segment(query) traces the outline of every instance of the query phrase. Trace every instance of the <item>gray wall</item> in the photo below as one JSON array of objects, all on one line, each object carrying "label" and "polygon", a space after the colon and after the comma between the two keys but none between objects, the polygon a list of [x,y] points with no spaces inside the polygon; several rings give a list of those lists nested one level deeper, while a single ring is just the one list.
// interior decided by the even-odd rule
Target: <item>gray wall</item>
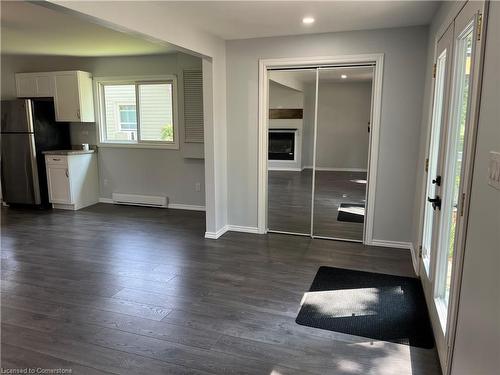
[{"label": "gray wall", "polygon": [[[371,82],[358,82],[344,83],[322,82],[320,79],[318,103],[318,138],[316,167],[320,168],[335,169],[367,169],[369,137],[367,130],[368,122],[370,118],[371,100]],[[312,166],[314,129],[315,83],[307,83],[304,90],[304,133],[302,154],[303,166]]]},{"label": "gray wall", "polygon": [[317,157],[316,164],[317,168],[350,169],[367,169],[369,138],[367,127],[370,119],[371,99],[371,83],[367,82],[351,83],[329,83],[320,81],[318,92],[318,112]]},{"label": "gray wall", "polygon": [[[2,99],[15,98],[15,87],[14,72],[54,71],[59,70],[82,70],[90,72],[96,77],[101,76],[153,75],[174,74],[178,76],[178,111],[180,143],[180,150],[172,150],[117,148],[99,148],[99,167],[100,193],[102,198],[111,198],[112,192],[167,195],[171,203],[203,206],[205,202],[204,180],[204,160],[184,158],[192,153],[191,145],[183,144],[183,107],[182,70],[187,69],[201,69],[201,59],[185,54],[173,54],[147,56],[88,58],[49,56],[1,56],[1,91]],[[97,141],[95,124],[73,124],[71,126],[72,144],[86,143],[95,144]],[[201,192],[196,192],[195,183],[201,183]],[[200,148],[202,153],[202,145],[194,145]]]},{"label": "gray wall", "polygon": [[316,99],[316,87],[315,83],[309,83],[304,85],[304,100],[303,127],[302,150],[302,165],[308,167],[313,166],[313,157],[314,131],[315,111]]},{"label": "gray wall", "polygon": [[486,375],[498,373],[500,366],[500,274],[498,269],[500,265],[500,192],[487,184],[488,170],[488,151],[500,152],[500,75],[499,71],[500,61],[500,2],[492,1],[490,5],[490,12],[486,42],[485,65],[474,169],[463,273],[456,340],[452,364],[452,375],[467,375],[471,374]]},{"label": "gray wall", "polygon": [[410,242],[412,238],[412,232],[415,186],[416,182],[415,169],[418,155],[425,67],[427,52],[427,27],[410,27],[395,29],[362,31],[228,41],[226,55],[227,81],[228,165],[228,220],[230,224],[255,227],[257,223],[258,147],[258,59],[265,58],[300,57],[347,55],[369,53],[385,53],[380,139],[379,165],[375,198],[374,238],[378,240]]}]

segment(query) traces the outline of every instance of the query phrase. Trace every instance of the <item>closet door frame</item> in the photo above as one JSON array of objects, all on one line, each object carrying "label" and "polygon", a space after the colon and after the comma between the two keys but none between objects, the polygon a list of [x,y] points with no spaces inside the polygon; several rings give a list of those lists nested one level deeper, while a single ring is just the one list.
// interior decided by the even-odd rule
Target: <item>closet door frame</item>
[{"label": "closet door frame", "polygon": [[381,120],[381,112],[384,53],[375,54],[347,55],[324,57],[298,58],[266,59],[259,60],[259,105],[258,134],[259,138],[258,147],[258,233],[263,234],[267,233],[268,229],[267,215],[268,211],[268,107],[269,100],[268,93],[269,86],[268,79],[268,70],[275,69],[334,67],[374,64],[372,108],[371,135],[369,147],[368,179],[366,212],[363,239],[363,243],[369,245],[377,245],[373,239],[373,216],[375,201],[376,175],[378,160],[380,126]]}]

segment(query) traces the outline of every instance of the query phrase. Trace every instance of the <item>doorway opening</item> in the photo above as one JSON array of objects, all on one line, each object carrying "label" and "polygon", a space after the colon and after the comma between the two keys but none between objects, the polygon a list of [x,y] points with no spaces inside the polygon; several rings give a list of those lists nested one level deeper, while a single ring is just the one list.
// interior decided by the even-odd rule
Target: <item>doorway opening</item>
[{"label": "doorway opening", "polygon": [[348,57],[308,63],[296,61],[261,61],[260,177],[259,228],[260,233],[274,232],[319,238],[360,242],[370,244],[372,235],[376,156],[372,150],[378,150],[378,132],[379,128],[382,55],[373,56]]}]

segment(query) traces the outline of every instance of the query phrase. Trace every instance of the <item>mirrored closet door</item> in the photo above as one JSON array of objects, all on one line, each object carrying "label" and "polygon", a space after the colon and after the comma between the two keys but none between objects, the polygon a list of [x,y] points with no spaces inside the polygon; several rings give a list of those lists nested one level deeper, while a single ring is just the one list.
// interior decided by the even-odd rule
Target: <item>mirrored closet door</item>
[{"label": "mirrored closet door", "polygon": [[362,242],[364,237],[365,212],[368,171],[373,70],[372,64],[361,66],[319,67],[312,68],[272,70],[268,72],[269,81],[268,102],[269,114],[268,127],[268,231],[304,235],[318,238],[337,239]]},{"label": "mirrored closet door", "polygon": [[313,237],[363,241],[367,180],[369,142],[370,138],[369,129],[371,109],[373,67],[337,67],[335,68],[320,68],[318,76],[318,110],[316,132],[316,147],[314,169]]},{"label": "mirrored closet door", "polygon": [[269,231],[290,233],[309,236],[311,232],[312,180],[312,175],[316,90],[316,69],[304,69],[300,70],[282,70],[269,72],[269,89],[268,94],[269,106],[268,135],[268,227]]}]

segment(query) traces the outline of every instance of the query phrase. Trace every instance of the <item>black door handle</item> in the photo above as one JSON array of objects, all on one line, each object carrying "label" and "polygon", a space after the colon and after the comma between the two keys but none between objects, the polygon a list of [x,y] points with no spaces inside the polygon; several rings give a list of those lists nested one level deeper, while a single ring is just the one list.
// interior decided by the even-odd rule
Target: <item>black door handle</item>
[{"label": "black door handle", "polygon": [[435,196],[435,198],[431,198],[429,197],[427,198],[428,202],[432,203],[432,206],[435,211],[437,209],[435,208],[441,209],[441,198],[439,196]]},{"label": "black door handle", "polygon": [[432,183],[438,185],[436,186],[440,186],[441,184],[441,176],[437,175],[439,176],[436,176],[436,179],[434,179],[433,178]]}]

